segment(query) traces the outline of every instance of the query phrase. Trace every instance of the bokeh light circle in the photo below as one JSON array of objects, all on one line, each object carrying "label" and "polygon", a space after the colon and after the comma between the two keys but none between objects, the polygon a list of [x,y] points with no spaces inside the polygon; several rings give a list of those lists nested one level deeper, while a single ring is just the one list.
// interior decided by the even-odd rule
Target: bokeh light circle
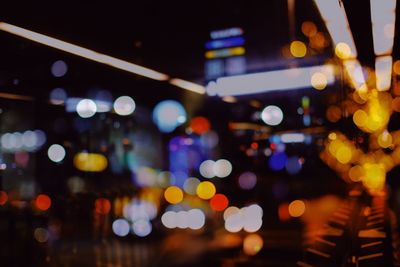
[{"label": "bokeh light circle", "polygon": [[201,198],[207,200],[211,198],[215,195],[216,191],[214,184],[208,181],[204,181],[199,184],[196,190],[197,195]]},{"label": "bokeh light circle", "polygon": [[211,198],[210,203],[211,208],[215,211],[221,211],[225,210],[228,206],[229,205],[229,201],[227,197],[223,194],[216,194]]},{"label": "bokeh light circle", "polygon": [[206,178],[213,178],[215,175],[214,169],[215,163],[213,160],[205,160],[200,164],[199,171],[202,176]]},{"label": "bokeh light circle", "polygon": [[304,201],[300,200],[294,200],[289,204],[288,209],[290,216],[295,217],[299,217],[303,215],[306,209],[306,205],[305,205]]},{"label": "bokeh light circle", "polygon": [[226,177],[230,175],[232,171],[232,165],[228,160],[224,159],[220,159],[215,162],[213,168],[214,175],[220,178],[222,178]]},{"label": "bokeh light circle", "polygon": [[118,115],[125,116],[129,115],[133,113],[136,107],[135,101],[130,97],[128,96],[119,96],[114,102],[113,106],[115,111]]},{"label": "bokeh light circle", "polygon": [[174,100],[164,100],[156,105],[153,111],[153,120],[156,125],[161,132],[168,133],[174,131],[177,127],[186,122],[187,117],[186,112],[183,106],[178,102]]},{"label": "bokeh light circle", "polygon": [[261,114],[261,118],[265,124],[266,123],[267,125],[274,126],[278,125],[282,122],[283,118],[283,113],[281,109],[277,106],[272,105],[265,107]]},{"label": "bokeh light circle", "polygon": [[66,154],[65,148],[58,144],[52,144],[48,149],[47,153],[50,160],[57,163],[62,161],[65,158]]},{"label": "bokeh light circle", "polygon": [[254,188],[257,182],[257,177],[254,173],[250,172],[244,172],[239,176],[238,181],[240,188],[244,189],[245,190],[249,190]]},{"label": "bokeh light circle", "polygon": [[166,201],[172,204],[176,204],[180,203],[183,199],[183,193],[181,189],[179,187],[175,186],[171,186],[167,188],[164,193],[164,198],[165,196]]},{"label": "bokeh light circle", "polygon": [[127,220],[123,219],[118,219],[114,221],[112,225],[112,229],[115,235],[122,237],[126,236],[128,235],[130,230],[130,226]]},{"label": "bokeh light circle", "polygon": [[96,104],[93,100],[89,99],[83,99],[79,101],[76,107],[76,111],[81,118],[89,118],[95,115],[97,111],[97,107]]}]

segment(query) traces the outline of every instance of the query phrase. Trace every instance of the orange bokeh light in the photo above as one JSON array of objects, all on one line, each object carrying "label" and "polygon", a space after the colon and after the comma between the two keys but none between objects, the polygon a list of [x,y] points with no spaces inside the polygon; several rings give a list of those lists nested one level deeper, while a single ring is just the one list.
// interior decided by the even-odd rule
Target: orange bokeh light
[{"label": "orange bokeh light", "polygon": [[221,211],[225,210],[228,206],[229,205],[229,201],[227,197],[223,194],[216,194],[215,196],[211,198],[210,203],[211,208],[215,211]]},{"label": "orange bokeh light", "polygon": [[102,215],[106,215],[110,212],[111,208],[111,204],[109,200],[105,198],[97,198],[95,202],[95,212]]},{"label": "orange bokeh light", "polygon": [[194,133],[201,135],[209,131],[211,127],[210,123],[208,119],[204,117],[196,117],[191,120],[191,122],[190,127]]},{"label": "orange bokeh light", "polygon": [[6,192],[4,191],[0,191],[0,205],[4,205],[6,204],[8,200],[8,196]]},{"label": "orange bokeh light", "polygon": [[48,210],[51,206],[51,198],[48,196],[44,194],[39,194],[41,195],[38,195],[35,201],[36,208],[42,211],[44,211]]}]

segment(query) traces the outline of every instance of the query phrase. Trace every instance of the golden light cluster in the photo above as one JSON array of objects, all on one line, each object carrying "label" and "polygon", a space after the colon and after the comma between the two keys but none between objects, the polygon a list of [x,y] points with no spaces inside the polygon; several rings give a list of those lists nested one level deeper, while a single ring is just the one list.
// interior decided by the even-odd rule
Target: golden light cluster
[{"label": "golden light cluster", "polygon": [[[391,133],[387,130],[388,123],[393,112],[398,112],[398,97],[393,98],[388,92],[382,92],[372,89],[363,95],[365,103],[361,104],[355,98],[353,93],[350,97],[354,100],[348,99],[341,104],[352,117],[354,124],[362,131],[369,134],[366,151],[359,149],[355,141],[350,141],[344,134],[337,132],[331,132],[325,142],[325,149],[321,154],[321,158],[326,162],[328,166],[338,172],[343,179],[349,182],[361,182],[372,192],[378,191],[383,189],[385,184],[386,175],[392,168],[400,163],[400,131],[396,131]],[[334,122],[340,119],[339,110],[336,105],[328,108],[327,117],[329,120]]]}]

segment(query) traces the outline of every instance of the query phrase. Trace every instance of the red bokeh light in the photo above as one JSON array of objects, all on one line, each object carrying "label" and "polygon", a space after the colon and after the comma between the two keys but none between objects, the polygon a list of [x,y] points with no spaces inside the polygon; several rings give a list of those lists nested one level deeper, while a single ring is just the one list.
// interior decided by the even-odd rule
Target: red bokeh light
[{"label": "red bokeh light", "polygon": [[44,211],[48,210],[51,206],[51,198],[48,196],[44,194],[39,194],[41,195],[38,195],[35,202],[36,208],[42,211]]},{"label": "red bokeh light", "polygon": [[6,204],[8,200],[8,196],[6,192],[4,191],[0,191],[0,205],[4,205]]},{"label": "red bokeh light", "polygon": [[223,194],[216,194],[210,201],[210,205],[213,210],[216,211],[221,211],[225,210],[228,206],[229,205],[229,201],[227,197]]},{"label": "red bokeh light", "polygon": [[191,122],[190,127],[194,133],[201,135],[209,131],[211,127],[210,123],[208,119],[204,117],[196,117],[191,120]]},{"label": "red bokeh light", "polygon": [[97,198],[95,202],[95,212],[102,215],[106,215],[110,212],[111,208],[111,204],[109,200],[105,198]]}]

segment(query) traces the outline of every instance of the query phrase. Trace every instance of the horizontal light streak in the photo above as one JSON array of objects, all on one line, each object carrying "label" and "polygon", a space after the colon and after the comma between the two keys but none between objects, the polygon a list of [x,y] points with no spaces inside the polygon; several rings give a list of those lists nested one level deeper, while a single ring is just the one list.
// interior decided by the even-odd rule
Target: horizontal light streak
[{"label": "horizontal light streak", "polygon": [[230,38],[215,40],[210,41],[205,44],[205,48],[210,50],[236,46],[240,46],[244,45],[245,41],[243,37],[232,37]]},{"label": "horizontal light streak", "polygon": [[281,142],[286,143],[301,143],[305,142],[306,136],[302,133],[285,133],[280,136]]},{"label": "horizontal light streak", "polygon": [[311,82],[311,78],[314,73],[318,72],[322,73],[326,76],[327,84],[333,84],[335,80],[334,73],[334,67],[331,65],[323,65],[321,66],[317,66],[298,68],[280,70],[258,73],[233,76],[218,78],[215,83],[210,83],[210,94],[214,95],[215,93],[220,96],[231,96],[253,94],[262,93],[272,91],[306,88],[312,87]]},{"label": "horizontal light streak", "polygon": [[245,48],[243,47],[235,47],[231,48],[227,48],[218,50],[207,51],[204,56],[208,59],[220,58],[234,56],[240,56],[244,54],[245,54]]},{"label": "horizontal light streak", "polygon": [[230,37],[237,36],[239,36],[243,34],[243,30],[241,28],[235,27],[234,28],[230,28],[221,30],[217,30],[213,31],[210,33],[210,37],[213,39],[218,39]]},{"label": "horizontal light streak", "polygon": [[169,80],[169,83],[173,85],[181,88],[187,90],[200,94],[205,94],[206,90],[204,86],[188,81],[176,78],[174,78]]}]

